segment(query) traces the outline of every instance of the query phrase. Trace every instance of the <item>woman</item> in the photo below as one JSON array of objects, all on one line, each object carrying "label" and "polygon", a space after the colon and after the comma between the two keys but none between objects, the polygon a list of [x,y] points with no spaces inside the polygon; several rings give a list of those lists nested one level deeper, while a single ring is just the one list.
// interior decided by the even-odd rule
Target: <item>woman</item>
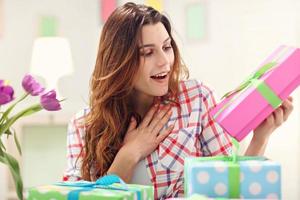
[{"label": "woman", "polygon": [[[227,155],[231,152],[232,145],[227,135],[221,127],[213,121],[208,114],[209,110],[215,106],[215,101],[211,90],[202,83],[195,80],[185,80],[188,76],[186,68],[182,65],[178,48],[173,38],[170,23],[164,15],[150,7],[128,3],[116,9],[108,19],[103,28],[95,68],[91,79],[90,108],[76,115],[70,124],[68,135],[68,168],[65,174],[65,180],[77,180],[81,179],[94,181],[105,174],[113,173],[118,175],[128,183],[151,184],[155,186],[155,199],[164,199],[168,197],[183,196],[183,162],[185,156],[204,156]],[[291,98],[289,98],[258,127],[254,131],[253,137],[245,155],[262,155],[270,135],[282,122],[286,120],[292,110]]]}]

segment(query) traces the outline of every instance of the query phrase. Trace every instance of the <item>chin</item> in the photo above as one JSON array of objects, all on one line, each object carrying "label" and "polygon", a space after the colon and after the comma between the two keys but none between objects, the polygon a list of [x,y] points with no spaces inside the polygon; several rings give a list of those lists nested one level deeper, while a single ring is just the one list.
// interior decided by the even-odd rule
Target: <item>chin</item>
[{"label": "chin", "polygon": [[155,92],[157,94],[154,96],[163,96],[167,94],[168,92],[168,88],[164,89],[166,88],[161,88]]}]

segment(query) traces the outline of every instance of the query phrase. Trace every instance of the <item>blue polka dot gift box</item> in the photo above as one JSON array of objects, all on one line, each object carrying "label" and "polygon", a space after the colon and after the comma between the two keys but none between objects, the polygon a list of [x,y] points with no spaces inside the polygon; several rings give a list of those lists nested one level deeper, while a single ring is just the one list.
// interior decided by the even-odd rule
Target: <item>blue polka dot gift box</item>
[{"label": "blue polka dot gift box", "polygon": [[241,156],[243,157],[218,156],[214,157],[190,157],[185,159],[184,174],[184,188],[185,196],[188,197],[194,194],[198,194],[205,195],[211,198],[261,199],[281,199],[281,167],[279,163],[267,159],[263,157],[249,157]]}]

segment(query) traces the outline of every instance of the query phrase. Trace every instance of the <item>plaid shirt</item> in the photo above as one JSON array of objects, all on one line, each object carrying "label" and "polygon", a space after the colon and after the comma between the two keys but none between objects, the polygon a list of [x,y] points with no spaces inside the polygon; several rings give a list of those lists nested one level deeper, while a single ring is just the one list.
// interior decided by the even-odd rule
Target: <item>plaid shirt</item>
[{"label": "plaid shirt", "polygon": [[[212,120],[208,114],[209,110],[216,105],[212,92],[207,86],[195,80],[180,81],[180,88],[179,99],[180,107],[172,106],[172,116],[164,127],[165,128],[175,123],[175,127],[169,135],[158,147],[154,152],[145,158],[148,174],[154,187],[155,199],[163,199],[171,197],[178,197],[183,196],[183,182],[184,158],[188,156],[205,156],[226,155],[230,154],[232,145],[229,138],[222,128]],[[84,145],[83,139],[85,132],[83,127],[78,125],[78,121],[82,120],[88,112],[88,108],[79,113],[72,119],[68,129],[67,144],[67,151],[68,167],[64,175],[64,180],[80,180],[80,159],[76,162],[79,156],[81,149]]]}]

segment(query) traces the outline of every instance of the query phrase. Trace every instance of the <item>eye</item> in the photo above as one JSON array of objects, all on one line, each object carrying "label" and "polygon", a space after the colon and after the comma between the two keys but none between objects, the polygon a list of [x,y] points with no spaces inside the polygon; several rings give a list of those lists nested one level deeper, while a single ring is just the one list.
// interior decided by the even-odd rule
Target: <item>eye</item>
[{"label": "eye", "polygon": [[162,50],[167,51],[172,49],[172,46],[171,45],[167,45],[162,48],[164,49]]},{"label": "eye", "polygon": [[142,56],[149,57],[150,56],[154,53],[153,52],[152,50],[148,50],[150,51],[140,52],[141,57]]}]

